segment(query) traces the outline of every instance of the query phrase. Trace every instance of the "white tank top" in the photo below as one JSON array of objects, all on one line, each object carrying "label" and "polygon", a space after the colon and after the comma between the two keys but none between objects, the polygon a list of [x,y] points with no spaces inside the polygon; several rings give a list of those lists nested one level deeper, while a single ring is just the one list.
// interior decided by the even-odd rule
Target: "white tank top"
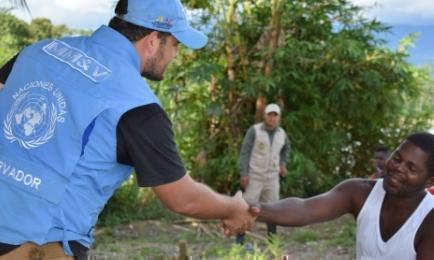
[{"label": "white tank top", "polygon": [[427,194],[413,213],[393,236],[386,242],[383,241],[380,232],[380,212],[385,193],[383,186],[383,180],[379,179],[370,193],[361,210],[357,218],[357,245],[356,252],[358,260],[398,260],[412,260],[416,259],[416,252],[414,246],[414,240],[419,227],[427,215],[434,207],[434,196]]}]

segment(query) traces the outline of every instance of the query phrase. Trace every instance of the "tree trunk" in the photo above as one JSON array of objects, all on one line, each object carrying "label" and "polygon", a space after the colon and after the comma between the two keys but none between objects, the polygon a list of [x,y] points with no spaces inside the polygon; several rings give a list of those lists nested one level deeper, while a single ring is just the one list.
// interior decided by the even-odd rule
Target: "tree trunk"
[{"label": "tree trunk", "polygon": [[[282,34],[281,21],[282,9],[282,5],[284,0],[271,0],[271,17],[268,28],[264,32],[256,47],[261,49],[266,52],[262,60],[259,64],[260,64],[260,71],[265,78],[270,77],[273,70],[273,57],[275,52],[279,46],[281,42],[280,38]],[[255,121],[258,122],[263,119],[264,109],[267,101],[263,95],[261,90],[256,102],[256,106]],[[275,96],[275,100],[278,100],[279,98]],[[283,103],[279,105],[283,106]]]}]

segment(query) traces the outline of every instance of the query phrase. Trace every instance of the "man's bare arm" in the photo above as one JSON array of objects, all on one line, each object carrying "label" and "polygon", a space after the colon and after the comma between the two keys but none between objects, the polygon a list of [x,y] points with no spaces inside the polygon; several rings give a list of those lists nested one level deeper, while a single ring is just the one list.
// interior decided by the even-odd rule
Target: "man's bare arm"
[{"label": "man's bare arm", "polygon": [[284,226],[301,226],[309,224],[331,220],[341,216],[347,213],[351,213],[356,217],[365,199],[369,193],[369,188],[373,185],[366,185],[364,180],[358,179],[352,179],[343,182],[334,187],[332,190],[317,196],[305,199],[292,197],[280,200],[276,202],[262,204],[258,207],[252,207],[251,212],[258,215],[258,220],[273,223]]},{"label": "man's bare arm", "polygon": [[180,214],[201,219],[221,219],[225,227],[226,234],[228,235],[248,229],[253,225],[254,219],[249,212],[249,206],[242,198],[241,193],[233,197],[222,195],[215,192],[207,186],[201,183],[194,181],[189,175],[185,175],[184,177],[177,181],[167,184],[154,187],[153,189],[157,196],[166,207]]},{"label": "man's bare arm", "polygon": [[432,209],[423,222],[418,231],[419,234],[416,235],[416,239],[419,242],[415,246],[416,251],[417,255],[416,260],[427,260],[434,259],[434,248],[433,244],[434,238],[434,209]]}]

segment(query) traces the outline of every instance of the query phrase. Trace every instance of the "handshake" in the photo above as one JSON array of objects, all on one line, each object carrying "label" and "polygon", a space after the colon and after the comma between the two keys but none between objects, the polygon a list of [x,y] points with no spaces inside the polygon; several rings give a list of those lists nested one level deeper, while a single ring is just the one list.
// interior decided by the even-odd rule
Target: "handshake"
[{"label": "handshake", "polygon": [[235,195],[232,199],[234,210],[231,211],[228,217],[221,219],[220,225],[223,231],[226,236],[231,236],[235,234],[243,233],[247,230],[249,230],[253,227],[258,216],[260,212],[260,205],[250,205],[244,200],[240,191],[235,194]]}]

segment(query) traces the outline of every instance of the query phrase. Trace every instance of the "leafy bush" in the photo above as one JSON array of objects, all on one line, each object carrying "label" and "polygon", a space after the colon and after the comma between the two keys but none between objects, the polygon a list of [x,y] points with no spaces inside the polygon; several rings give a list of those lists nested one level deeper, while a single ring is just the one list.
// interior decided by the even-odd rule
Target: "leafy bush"
[{"label": "leafy bush", "polygon": [[360,9],[347,1],[278,1],[244,1],[242,7],[239,1],[213,1],[200,12],[204,16],[197,20],[210,31],[210,44],[200,52],[182,51],[178,60],[169,68],[163,81],[154,85],[174,124],[181,153],[193,175],[221,192],[230,193],[237,188],[239,176],[238,165],[238,155],[243,136],[251,125],[261,120],[264,106],[267,102],[278,102],[283,109],[282,127],[287,131],[293,148],[288,177],[282,184],[282,195],[310,196],[324,191],[345,178],[369,176],[369,161],[376,146],[382,143],[394,148],[402,137],[411,132],[427,128],[430,122],[434,102],[426,96],[433,84],[428,84],[429,74],[423,69],[414,67],[406,61],[409,46],[414,39],[413,34],[404,40],[397,50],[385,48],[384,39],[378,37],[391,29],[375,20],[369,20],[360,16]]}]

